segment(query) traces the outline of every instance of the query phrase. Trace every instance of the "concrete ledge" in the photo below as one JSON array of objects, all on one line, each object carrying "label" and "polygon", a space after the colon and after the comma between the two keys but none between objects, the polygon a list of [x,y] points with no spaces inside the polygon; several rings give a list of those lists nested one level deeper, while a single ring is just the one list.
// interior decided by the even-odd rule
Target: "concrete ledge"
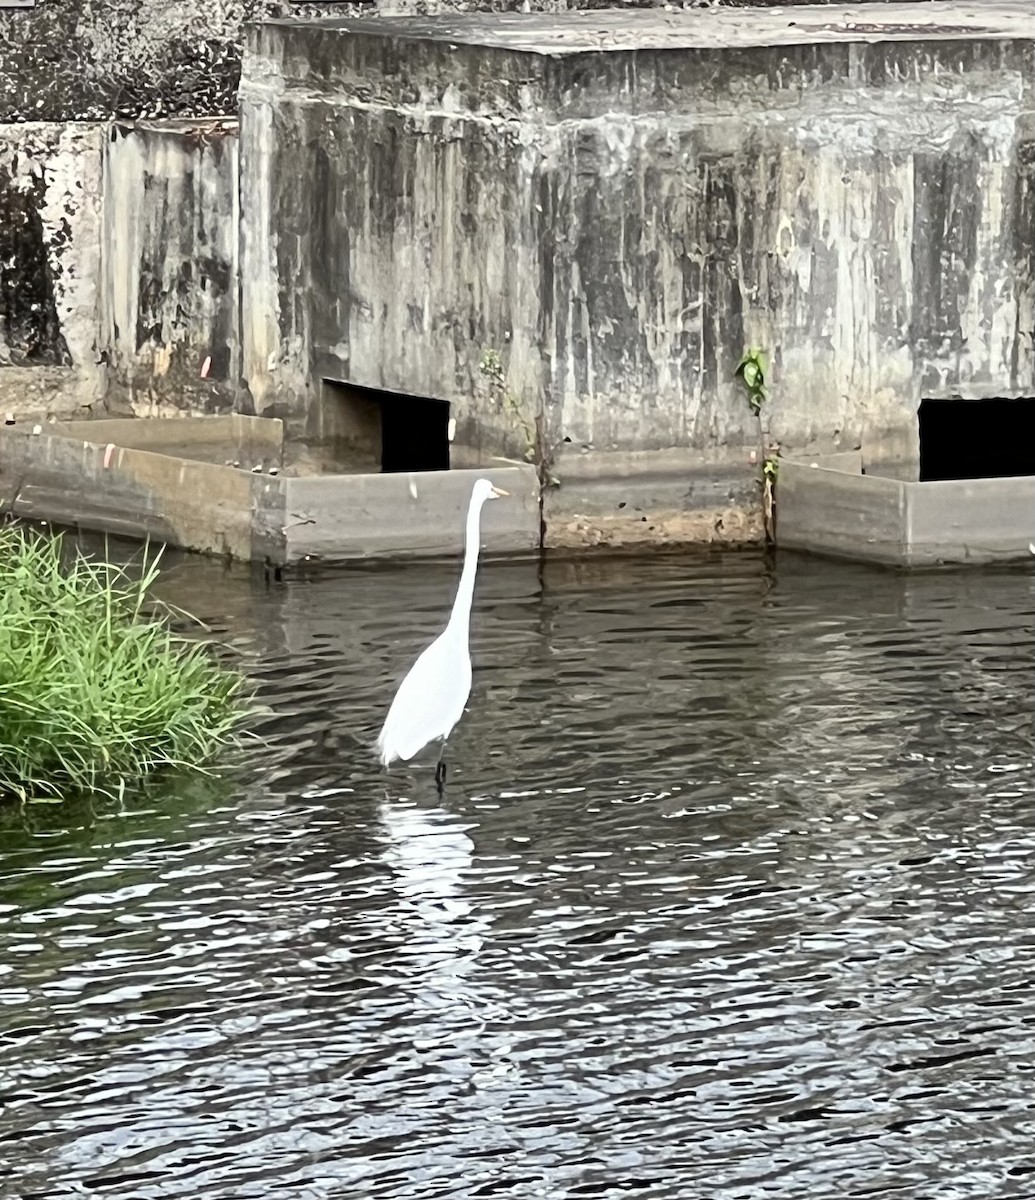
[{"label": "concrete ledge", "polygon": [[541,538],[537,472],[530,466],[400,474],[285,478],[284,544],[283,560],[287,563],[316,559],[399,557],[463,553],[464,523],[474,480],[485,476],[510,493],[509,497],[484,507],[482,521],[482,547],[492,552],[525,552],[537,549]]},{"label": "concrete ledge", "polygon": [[555,469],[561,486],[547,489],[543,496],[544,544],[547,548],[582,548],[599,545],[613,546],[753,543],[763,540],[758,468],[747,462],[745,453],[720,464],[703,462],[700,453],[682,450],[579,454],[570,452],[559,459]]},{"label": "concrete ledge", "polygon": [[248,560],[256,556],[252,541],[253,509],[276,501],[282,480],[203,462],[198,462],[154,452],[99,444],[64,436],[5,429],[0,436],[0,480],[4,499],[17,515],[136,538],[152,538],[182,548]]},{"label": "concrete ledge", "polygon": [[331,562],[364,558],[459,554],[464,549],[464,520],[474,480],[486,475],[511,494],[509,499],[486,507],[483,516],[483,545],[492,552],[511,553],[537,549],[540,539],[538,480],[534,468],[525,466],[407,474],[286,477],[227,466],[224,457],[250,450],[249,457],[280,458],[282,430],[280,421],[238,415],[180,420],[102,420],[46,427],[46,433],[0,426],[0,498],[16,515],[135,538],[150,538],[189,550],[281,565],[316,559]]},{"label": "concrete ledge", "polygon": [[776,536],[779,547],[903,567],[949,565],[1028,560],[1035,527],[1035,477],[912,482],[787,461],[781,463],[776,496]]},{"label": "concrete ledge", "polygon": [[260,460],[267,465],[282,465],[284,429],[280,419],[234,413],[229,415],[200,418],[170,417],[155,419],[122,418],[98,419],[48,424],[46,433],[105,445],[112,444],[129,449],[148,450],[206,461],[216,457],[222,466],[227,458],[234,459],[249,467]]},{"label": "concrete ledge", "polygon": [[859,475],[863,473],[863,457],[861,449],[843,452],[823,453],[815,455],[795,454],[788,458],[781,460],[781,464],[791,462],[801,466],[823,468],[845,472],[850,474]]},{"label": "concrete ledge", "polygon": [[908,565],[915,566],[949,563],[978,563],[1030,560],[1029,544],[1035,539],[1035,476],[939,481],[905,484]]}]

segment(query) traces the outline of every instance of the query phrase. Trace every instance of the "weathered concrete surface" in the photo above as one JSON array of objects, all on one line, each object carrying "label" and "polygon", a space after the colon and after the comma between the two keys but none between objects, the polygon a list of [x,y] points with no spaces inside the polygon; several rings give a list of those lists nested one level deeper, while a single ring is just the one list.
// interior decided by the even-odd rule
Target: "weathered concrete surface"
[{"label": "weathered concrete surface", "polygon": [[54,423],[45,427],[48,434],[128,449],[152,451],[199,461],[212,461],[225,466],[229,458],[250,469],[257,464],[266,469],[283,465],[283,424],[275,419],[259,419],[240,414],[229,414],[225,416],[200,419],[189,417],[168,420],[106,419]]},{"label": "weathered concrete surface", "polygon": [[[919,396],[955,387],[1006,395],[1033,386],[1031,317],[1035,310],[1035,46],[1029,6],[1012,0],[938,5],[868,6],[865,22],[818,6],[750,13],[717,11],[518,15],[274,24],[250,31],[241,90],[242,174],[251,203],[242,236],[243,370],[253,408],[303,423],[322,374],[365,386],[439,397],[453,404],[457,444],[483,455],[544,456],[561,443],[587,455],[684,449],[715,465],[717,485],[732,456],[745,465],[758,433],[733,371],[745,345],[762,345],[774,360],[768,422],[785,452],[826,454],[865,445],[872,465],[915,460]],[[547,511],[573,518],[582,504],[562,475]],[[498,380],[482,368],[494,354],[501,360]]]},{"label": "weathered concrete surface", "polygon": [[906,527],[905,483],[899,480],[789,462],[781,462],[776,491],[776,537],[778,548],[809,551],[839,557],[897,565],[903,564],[907,556],[908,534]]},{"label": "weathered concrete surface", "polygon": [[248,560],[265,558],[267,550],[253,515],[268,506],[277,507],[282,493],[278,478],[152,452],[104,445],[50,434],[5,428],[0,429],[0,494],[17,515],[137,538],[151,538],[182,548]]},{"label": "weathered concrete surface", "polygon": [[[478,4],[456,0],[319,0],[297,4],[288,0],[99,0],[37,0],[28,11],[0,11],[0,122],[189,116],[233,114],[241,61],[241,23],[275,17],[352,16],[399,12],[449,12],[467,8],[560,10],[605,7],[609,0],[490,0]],[[657,4],[660,0],[627,0],[631,6]],[[782,4],[786,0],[747,0],[747,3]],[[843,9],[859,0],[838,0]],[[720,4],[736,4],[746,0],[716,0]]]},{"label": "weathered concrete surface", "polygon": [[240,370],[238,251],[239,212],[237,124],[232,120],[181,121],[114,123],[104,146],[104,285],[101,300],[102,342],[109,364],[107,407],[147,417],[184,409],[198,414],[231,410],[236,395]]},{"label": "weathered concrete surface", "polygon": [[995,561],[1030,561],[1029,545],[1035,540],[1035,477],[935,481],[905,484],[908,548],[908,566],[946,563],[983,563]]},{"label": "weathered concrete surface", "polygon": [[36,123],[0,127],[0,413],[38,417],[72,415],[97,403],[104,393],[104,373],[97,354],[97,321],[101,234],[101,151],[104,131],[100,125],[59,126]]},{"label": "weathered concrete surface", "polygon": [[315,559],[330,561],[353,558],[402,557],[462,553],[464,526],[473,482],[484,475],[510,495],[484,507],[482,519],[482,545],[487,551],[516,553],[536,550],[539,545],[539,493],[537,475],[531,467],[503,467],[479,470],[285,479],[284,545],[283,560],[289,563]]},{"label": "weathered concrete surface", "polygon": [[844,470],[786,462],[781,464],[777,490],[777,542],[779,547],[904,567],[1029,560],[1029,544],[1035,539],[1035,477],[913,482]]},{"label": "weathered concrete surface", "polygon": [[503,467],[484,470],[306,478],[252,472],[210,458],[236,449],[246,463],[257,457],[268,466],[282,453],[280,421],[236,415],[175,420],[100,420],[50,426],[37,434],[26,428],[0,426],[0,502],[18,515],[136,538],[150,537],[184,549],[273,564],[463,553],[464,520],[474,480],[485,474],[511,494],[505,502],[487,506],[483,519],[483,544],[489,551],[518,553],[537,549],[541,538],[538,478],[532,467]]},{"label": "weathered concrete surface", "polygon": [[[0,259],[6,308],[0,311],[0,410],[41,417],[111,406],[141,412],[225,410],[244,366],[243,409],[284,415],[296,428],[311,416],[321,376],[450,400],[457,423],[454,463],[533,457],[562,483],[543,496],[547,545],[756,536],[755,427],[731,371],[745,343],[763,343],[775,359],[770,432],[786,450],[822,454],[866,443],[868,465],[908,477],[916,452],[915,408],[921,395],[1005,395],[1031,392],[1035,207],[1030,4],[1021,0],[828,8],[452,18],[312,27],[306,16],[342,7],[245,0],[47,0],[30,14],[0,14],[0,116],[23,123],[0,133]],[[237,363],[234,138],[195,142],[186,126],[153,118],[233,110],[242,21],[275,14],[292,20],[254,37],[245,89],[242,363]],[[102,147],[98,125],[40,125],[37,121],[112,117],[139,118]],[[384,0],[378,12],[455,9],[451,0]]]},{"label": "weathered concrete surface", "polygon": [[758,469],[741,456],[731,455],[725,460],[686,450],[566,454],[554,464],[560,486],[547,488],[543,494],[544,546],[553,549],[586,547],[712,543],[728,544],[759,541],[763,536]]}]

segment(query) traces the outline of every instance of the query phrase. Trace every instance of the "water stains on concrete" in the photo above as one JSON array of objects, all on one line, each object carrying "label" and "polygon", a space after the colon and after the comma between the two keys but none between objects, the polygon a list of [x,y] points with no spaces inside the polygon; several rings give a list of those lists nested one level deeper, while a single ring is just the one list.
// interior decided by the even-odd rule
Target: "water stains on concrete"
[{"label": "water stains on concrete", "polygon": [[[46,184],[41,170],[18,175],[16,163],[9,169],[0,163],[0,340],[0,363],[21,365],[40,363],[67,365],[71,362],[57,313],[54,278],[56,263],[48,251],[48,239],[41,214],[46,202]],[[50,233],[49,244],[58,252],[70,241],[70,226],[65,218]]]},{"label": "water stains on concrete", "polygon": [[236,121],[216,119],[205,121],[119,122],[105,143],[106,251],[104,324],[100,333],[109,358],[108,404],[141,415],[183,412],[212,413],[231,410],[237,393],[239,371],[238,244],[238,149]]}]

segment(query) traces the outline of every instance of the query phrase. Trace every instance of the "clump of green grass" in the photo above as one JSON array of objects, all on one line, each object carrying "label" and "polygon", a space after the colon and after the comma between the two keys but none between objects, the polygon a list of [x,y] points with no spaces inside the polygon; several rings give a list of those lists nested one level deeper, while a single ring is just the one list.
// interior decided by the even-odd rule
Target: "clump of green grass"
[{"label": "clump of green grass", "polygon": [[206,645],[180,638],[156,614],[150,591],[158,574],[158,556],[146,557],[139,573],[67,552],[60,537],[45,536],[14,524],[0,525],[0,795],[27,800],[59,800],[86,793],[115,797],[167,770],[207,771],[219,752],[233,742],[244,713],[244,677],[219,665]]}]

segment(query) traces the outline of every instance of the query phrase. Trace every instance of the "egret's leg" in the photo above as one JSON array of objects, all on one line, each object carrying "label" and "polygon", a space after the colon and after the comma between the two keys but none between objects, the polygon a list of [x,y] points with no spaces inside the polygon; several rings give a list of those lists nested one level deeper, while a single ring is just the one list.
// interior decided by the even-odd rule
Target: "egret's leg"
[{"label": "egret's leg", "polygon": [[436,766],[435,779],[436,784],[440,797],[443,792],[447,768],[444,759],[444,755],[446,744],[444,739],[440,746],[439,754]]}]

